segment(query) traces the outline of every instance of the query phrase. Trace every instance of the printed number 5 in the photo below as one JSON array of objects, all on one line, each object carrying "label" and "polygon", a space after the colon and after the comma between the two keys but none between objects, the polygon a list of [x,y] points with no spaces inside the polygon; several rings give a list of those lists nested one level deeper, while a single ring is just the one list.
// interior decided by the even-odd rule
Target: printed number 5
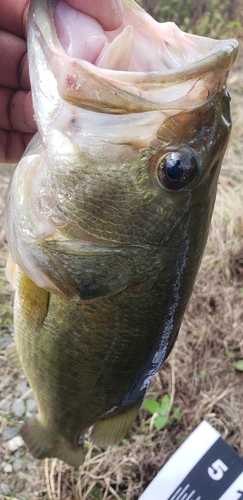
[{"label": "printed number 5", "polygon": [[208,468],[208,473],[210,477],[214,480],[218,481],[218,480],[222,479],[222,478],[224,474],[228,469],[228,468],[224,462],[221,461],[223,460],[217,459],[212,465],[212,466]]}]

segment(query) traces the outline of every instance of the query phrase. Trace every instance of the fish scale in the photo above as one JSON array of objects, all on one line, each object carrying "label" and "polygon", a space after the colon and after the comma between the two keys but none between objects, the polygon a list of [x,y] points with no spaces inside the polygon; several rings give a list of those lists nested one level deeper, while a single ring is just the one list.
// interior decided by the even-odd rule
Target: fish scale
[{"label": "fish scale", "polygon": [[[31,0],[28,25],[28,56],[34,107],[38,130],[14,172],[8,191],[6,205],[6,231],[11,255],[8,265],[8,276],[16,278],[14,313],[15,340],[7,350],[8,358],[26,375],[38,405],[38,417],[23,423],[21,434],[35,458],[56,457],[78,468],[85,458],[84,433],[91,427],[91,441],[102,446],[116,443],[123,438],[135,418],[151,379],[170,353],[178,333],[205,247],[214,204],[220,167],[228,141],[231,125],[226,79],[228,72],[236,57],[238,43],[234,40],[218,41],[183,33],[172,23],[158,24],[132,0],[124,0],[124,21],[118,31],[107,33],[90,16],[85,16],[86,30],[82,31],[84,15],[67,6],[64,1]],[[130,53],[123,61],[124,41],[128,32],[130,37],[125,47]],[[70,35],[73,44],[66,48],[65,29]],[[99,33],[99,43],[92,45],[91,37]],[[70,29],[75,16],[75,30]],[[90,50],[85,51],[86,41]]]}]

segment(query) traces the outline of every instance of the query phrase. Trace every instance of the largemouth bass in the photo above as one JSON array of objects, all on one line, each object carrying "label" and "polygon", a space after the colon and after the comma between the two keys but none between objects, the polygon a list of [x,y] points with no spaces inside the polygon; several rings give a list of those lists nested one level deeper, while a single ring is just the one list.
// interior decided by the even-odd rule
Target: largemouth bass
[{"label": "largemouth bass", "polygon": [[98,21],[69,7],[64,1],[31,0],[28,30],[28,52],[34,107],[38,130],[15,171],[8,191],[6,211],[6,229],[12,260],[9,266],[9,276],[16,269],[16,291],[14,308],[15,342],[9,347],[8,356],[26,375],[38,404],[38,417],[23,424],[21,433],[35,458],[57,457],[76,467],[84,461],[83,435],[91,425],[91,440],[101,446],[116,443],[125,435],[136,415],[151,379],[170,352],[176,339],[205,246],[216,193],[217,181],[231,126],[226,77],[238,51],[236,40],[218,41],[183,33],[172,23],[158,24],[132,0],[124,0],[124,20],[120,29],[106,33]]}]

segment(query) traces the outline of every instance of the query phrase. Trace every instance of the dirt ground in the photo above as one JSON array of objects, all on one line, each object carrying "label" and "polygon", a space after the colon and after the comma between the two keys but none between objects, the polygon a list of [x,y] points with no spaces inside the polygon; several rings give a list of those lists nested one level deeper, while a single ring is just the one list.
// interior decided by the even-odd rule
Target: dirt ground
[{"label": "dirt ground", "polygon": [[178,339],[172,354],[155,377],[146,398],[160,400],[165,393],[170,397],[171,416],[175,408],[179,408],[181,417],[158,432],[148,411],[143,407],[125,439],[117,446],[101,449],[87,443],[87,455],[84,466],[77,471],[57,460],[34,461],[17,433],[19,426],[25,417],[33,415],[36,410],[35,402],[24,377],[6,362],[4,351],[13,331],[12,318],[13,292],[4,275],[7,248],[3,226],[4,194],[9,179],[11,168],[3,165],[0,171],[0,285],[1,289],[0,306],[0,440],[0,500],[35,500],[39,498],[50,500],[119,499],[136,500],[163,465],[198,424],[204,419],[211,423],[220,434],[243,457],[243,373],[235,369],[234,364],[243,358],[243,217],[242,202],[243,176],[243,51],[241,46],[240,56],[229,78],[229,87],[232,98],[233,131],[222,169],[214,215],[208,243],[203,261]]}]

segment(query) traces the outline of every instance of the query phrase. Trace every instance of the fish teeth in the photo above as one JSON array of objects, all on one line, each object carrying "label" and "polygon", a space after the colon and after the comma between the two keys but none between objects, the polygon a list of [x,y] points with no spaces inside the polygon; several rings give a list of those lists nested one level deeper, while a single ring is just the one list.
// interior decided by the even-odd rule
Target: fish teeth
[{"label": "fish teeth", "polygon": [[130,59],[134,36],[134,31],[132,26],[128,25],[123,30],[113,41],[112,43],[106,45],[97,59],[95,65],[101,68],[114,70],[125,71],[127,70],[130,62]]}]

